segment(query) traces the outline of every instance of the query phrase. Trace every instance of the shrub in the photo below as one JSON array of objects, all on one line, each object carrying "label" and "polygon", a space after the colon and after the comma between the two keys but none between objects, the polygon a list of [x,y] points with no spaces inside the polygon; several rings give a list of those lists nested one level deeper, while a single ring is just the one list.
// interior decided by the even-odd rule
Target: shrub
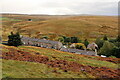
[{"label": "shrub", "polygon": [[102,40],[99,38],[97,38],[95,42],[98,46],[99,49],[103,46],[104,42],[104,40]]},{"label": "shrub", "polygon": [[116,40],[119,42],[120,42],[120,36],[117,36]]},{"label": "shrub", "polygon": [[78,43],[79,40],[78,37],[71,37],[71,43]]},{"label": "shrub", "polygon": [[65,37],[64,40],[65,43],[69,43],[71,40],[69,37]]},{"label": "shrub", "polygon": [[119,58],[120,58],[120,47],[114,47],[111,51],[111,55],[116,57]]},{"label": "shrub", "polygon": [[87,39],[85,39],[83,43],[86,47],[86,49],[89,43]]},{"label": "shrub", "polygon": [[120,42],[120,37],[118,36],[117,35],[116,39],[110,39],[109,42],[115,43],[116,42]]},{"label": "shrub", "polygon": [[103,40],[105,40],[105,41],[109,39],[106,37],[108,36],[104,35]]},{"label": "shrub", "polygon": [[118,41],[115,39],[111,39],[108,41],[113,43]]},{"label": "shrub", "polygon": [[84,49],[82,50],[86,49],[85,45],[82,43],[76,43],[75,45],[76,49]]},{"label": "shrub", "polygon": [[120,42],[114,42],[114,44],[116,47],[120,47]]},{"label": "shrub", "polygon": [[12,34],[8,36],[8,45],[12,46],[16,46],[16,47],[20,45],[22,45],[22,43],[19,33],[13,34],[13,32],[10,33]]},{"label": "shrub", "polygon": [[79,38],[78,43],[82,43],[82,39],[81,41]]},{"label": "shrub", "polygon": [[59,41],[63,43],[64,43],[64,38],[63,37],[59,37],[58,40]]}]

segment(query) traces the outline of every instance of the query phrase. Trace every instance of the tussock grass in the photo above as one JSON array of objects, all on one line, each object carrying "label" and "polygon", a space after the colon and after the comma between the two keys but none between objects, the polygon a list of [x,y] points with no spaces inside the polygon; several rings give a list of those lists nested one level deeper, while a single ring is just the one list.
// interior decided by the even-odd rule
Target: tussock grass
[{"label": "tussock grass", "polygon": [[[64,16],[32,16],[16,15],[12,15],[12,17],[7,15],[4,15],[5,18],[3,22],[3,39],[7,39],[6,38],[11,31],[17,31],[19,29],[22,35],[28,36],[29,32],[31,35],[31,37],[39,37],[43,36],[39,34],[43,34],[45,35],[52,34],[61,35],[72,36],[76,36],[84,40],[86,38],[90,41],[92,41],[97,37],[105,35],[105,34],[109,36],[110,37],[116,37],[116,36],[118,32],[118,25],[117,27],[118,22],[118,18],[115,16],[75,16],[77,17],[71,16],[68,17]],[[26,20],[30,18],[34,20],[30,22],[28,20]],[[23,21],[14,21],[18,19]],[[103,26],[107,26],[108,27],[103,27]],[[15,20],[10,20],[13,19]],[[112,35],[111,33],[112,31]],[[15,27],[17,28],[14,28]]]},{"label": "tussock grass", "polygon": [[[114,69],[117,69],[118,68],[118,64],[113,63],[111,62],[98,60],[95,58],[98,58],[93,56],[85,57],[84,55],[80,55],[73,53],[63,52],[58,50],[50,49],[43,48],[31,46],[21,46],[17,47],[9,46],[3,46],[5,47],[12,48],[17,50],[21,50],[24,51],[29,52],[34,55],[35,53],[39,53],[40,55],[44,55],[49,57],[50,60],[57,60],[55,59],[59,60],[63,60],[72,61],[85,65],[88,65],[98,67],[106,67]],[[4,48],[3,51],[5,51]]]},{"label": "tussock grass", "polygon": [[[21,61],[11,60],[0,59],[1,63],[2,61],[3,78],[96,78],[89,73],[83,72],[84,71],[80,72],[73,72],[69,71],[65,72],[62,70],[58,68],[48,67],[48,65],[40,63],[30,62]],[[3,52],[7,52],[4,50],[10,48],[12,49],[24,51],[29,52],[34,55],[35,53],[39,53],[39,55],[43,55],[47,56],[50,60],[60,60],[73,61],[78,63],[81,64],[89,66],[98,67],[105,67],[113,69],[118,69],[118,64],[117,64],[110,62],[98,60],[95,59],[98,57],[93,56],[85,57],[84,55],[80,55],[72,53],[64,52],[52,49],[40,48],[41,47],[27,46],[22,46],[16,47],[12,46],[8,46],[0,44],[0,46],[3,46],[4,48]]]},{"label": "tussock grass", "polygon": [[31,51],[41,53],[39,54],[47,56],[52,60],[54,60],[53,56],[57,58],[55,59],[63,60],[74,61],[81,64],[86,65],[88,65],[98,67],[106,67],[116,69],[118,68],[118,64],[113,63],[105,61],[95,60],[94,57],[91,59],[92,56],[89,58],[81,56],[79,56],[73,53],[64,52],[52,49],[41,48],[39,47],[25,46],[20,46],[20,48],[23,48],[27,50],[25,51]]},{"label": "tussock grass", "polygon": [[[29,62],[18,61],[12,60],[2,60],[3,68],[2,67],[3,73],[3,78],[94,78],[94,76],[89,75],[91,74],[83,73],[81,71],[81,75],[80,73],[70,72],[71,71],[65,72],[57,68],[52,68],[47,66],[47,65],[39,63]],[[53,72],[56,70],[58,72]]]}]

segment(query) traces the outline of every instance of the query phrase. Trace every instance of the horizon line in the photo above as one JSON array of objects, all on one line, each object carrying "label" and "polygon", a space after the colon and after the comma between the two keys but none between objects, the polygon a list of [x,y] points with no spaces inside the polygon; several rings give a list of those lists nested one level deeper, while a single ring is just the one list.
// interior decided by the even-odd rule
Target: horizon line
[{"label": "horizon line", "polygon": [[14,14],[21,15],[41,15],[45,16],[43,15],[52,16],[120,16],[118,15],[109,15],[97,14],[52,14],[54,15],[50,14],[39,14],[31,13],[33,14],[23,13],[11,13],[7,12],[9,13],[4,12],[0,12],[1,16],[3,14],[12,14],[16,15]]}]

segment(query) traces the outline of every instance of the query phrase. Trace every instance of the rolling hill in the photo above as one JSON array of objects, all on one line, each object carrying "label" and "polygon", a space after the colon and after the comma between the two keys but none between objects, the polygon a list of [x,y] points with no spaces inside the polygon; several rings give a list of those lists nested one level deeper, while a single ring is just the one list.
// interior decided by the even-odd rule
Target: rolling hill
[{"label": "rolling hill", "polygon": [[[0,60],[3,64],[2,65],[3,75],[2,73],[3,78],[119,78],[120,76],[118,73],[120,69],[119,64],[119,58],[109,58],[111,57],[104,58],[97,56],[93,56],[83,55],[72,53],[59,51],[59,50],[44,48],[32,46],[21,46],[17,47],[0,44],[0,46],[2,49],[2,56],[0,53]],[[114,38],[117,36],[118,32],[118,18],[115,16],[77,16],[71,15],[73,16],[67,15],[60,15],[62,16],[56,15],[52,16],[48,15],[41,15],[11,14],[3,14],[0,18],[0,22],[2,22],[2,25],[0,25],[0,34],[2,34],[2,40],[5,41],[8,39],[8,35],[9,35],[11,31],[16,32],[20,32],[21,35],[26,36],[40,38],[44,36],[48,36],[50,40],[57,40],[59,36],[60,37],[63,36],[67,36],[71,37],[72,36],[76,36],[83,40],[87,38],[90,42],[94,41],[97,37],[103,37],[101,36],[106,35],[110,38]],[[28,19],[32,19],[32,21],[28,21]]]},{"label": "rolling hill", "polygon": [[[45,16],[39,15],[19,15],[15,14],[11,15],[5,14],[7,15],[3,15],[2,20],[1,18],[3,25],[2,24],[3,32],[3,39],[7,39],[7,35],[12,31],[17,32],[15,31],[19,31],[22,35],[34,37],[40,38],[42,36],[47,36],[51,39],[55,39],[63,35],[68,36],[76,36],[83,40],[84,39],[86,38],[90,40],[91,41],[93,41],[96,37],[100,37],[104,35],[108,35],[108,36],[113,38],[117,36],[118,32],[118,20],[117,16],[55,16],[43,15]],[[32,19],[32,21],[28,21],[28,19]],[[112,35],[111,33],[112,31]]]}]

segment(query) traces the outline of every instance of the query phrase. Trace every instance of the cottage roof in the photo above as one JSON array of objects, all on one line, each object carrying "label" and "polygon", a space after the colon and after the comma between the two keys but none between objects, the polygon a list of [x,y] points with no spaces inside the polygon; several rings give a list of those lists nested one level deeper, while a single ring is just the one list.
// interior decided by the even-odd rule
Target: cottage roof
[{"label": "cottage roof", "polygon": [[93,51],[89,51],[76,49],[66,48],[61,48],[61,52],[62,51],[68,52],[81,54],[88,55],[95,55],[95,52]]},{"label": "cottage roof", "polygon": [[59,41],[55,41],[49,40],[39,39],[26,37],[21,37],[21,40],[30,41],[40,42],[45,43],[56,44],[61,43]]}]

